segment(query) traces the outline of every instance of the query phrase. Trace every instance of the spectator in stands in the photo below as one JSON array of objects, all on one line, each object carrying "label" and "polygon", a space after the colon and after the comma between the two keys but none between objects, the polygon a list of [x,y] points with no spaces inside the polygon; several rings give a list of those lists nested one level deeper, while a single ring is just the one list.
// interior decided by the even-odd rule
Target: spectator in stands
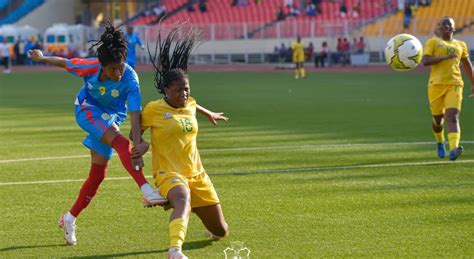
[{"label": "spectator in stands", "polygon": [[413,13],[412,9],[409,3],[406,3],[405,5],[404,12],[404,16],[403,25],[405,29],[408,29],[410,24]]},{"label": "spectator in stands", "polygon": [[315,7],[316,11],[316,15],[319,14],[323,13],[322,12],[321,9],[322,11],[321,6],[321,1],[323,0],[311,0],[311,2]]},{"label": "spectator in stands", "polygon": [[352,7],[352,17],[354,18],[358,18],[361,11],[361,4],[360,0]]},{"label": "spectator in stands", "polygon": [[430,6],[431,4],[431,0],[421,0],[420,3],[420,5],[425,6]]},{"label": "spectator in stands", "polygon": [[279,56],[280,62],[285,62],[287,58],[288,54],[287,53],[287,49],[284,43],[282,43],[280,48],[279,51]]},{"label": "spectator in stands", "polygon": [[160,17],[166,14],[166,7],[162,5],[158,4],[153,8],[153,14],[157,16],[158,17]]},{"label": "spectator in stands", "polygon": [[305,52],[305,60],[308,61],[312,61],[313,59],[314,47],[312,42],[311,41],[308,45],[308,47],[306,47]]},{"label": "spectator in stands", "polygon": [[10,52],[6,37],[4,37],[3,40],[3,42],[0,42],[0,53],[2,62],[4,66],[3,74],[4,73],[11,73],[11,68],[10,70],[11,64],[11,59]]},{"label": "spectator in stands", "polygon": [[341,17],[345,18],[347,15],[348,10],[346,4],[343,2],[342,2],[339,9],[340,15]]},{"label": "spectator in stands", "polygon": [[145,47],[137,33],[135,32],[134,31],[133,27],[129,26],[128,28],[127,26],[127,31],[125,35],[128,41],[128,54],[126,59],[126,63],[130,65],[131,67],[135,69],[136,61],[136,45],[137,45],[143,50]]},{"label": "spectator in stands", "polygon": [[193,3],[194,5],[194,0],[188,0],[188,4],[187,9],[188,12],[193,12],[194,10]]},{"label": "spectator in stands", "polygon": [[366,44],[365,43],[364,38],[362,35],[359,39],[359,42],[357,44],[357,53],[359,54],[363,54],[365,51]]},{"label": "spectator in stands", "polygon": [[271,55],[270,56],[270,62],[278,62],[279,60],[279,56],[280,54],[278,46],[275,46],[273,51]]},{"label": "spectator in stands", "polygon": [[231,5],[233,7],[238,5],[238,0],[232,0]]},{"label": "spectator in stands", "polygon": [[344,37],[342,42],[341,45],[341,64],[344,66],[350,63],[350,44],[347,38]]},{"label": "spectator in stands", "polygon": [[248,0],[238,0],[238,2],[239,6],[240,6],[244,7],[248,5]]},{"label": "spectator in stands", "polygon": [[338,38],[337,40],[336,51],[337,52],[332,55],[332,61],[337,64],[341,62],[342,56],[342,38]]},{"label": "spectator in stands", "polygon": [[281,21],[285,20],[286,16],[285,12],[283,7],[279,7],[277,11],[277,21]]},{"label": "spectator in stands", "polygon": [[16,64],[19,65],[24,65],[26,60],[26,54],[24,50],[25,44],[24,40],[20,38],[19,39],[15,45],[14,46],[14,51],[16,59]]},{"label": "spectator in stands", "polygon": [[298,16],[300,14],[300,10],[298,9],[296,5],[292,5],[294,6],[290,6],[289,9],[289,15],[292,16]]},{"label": "spectator in stands", "polygon": [[316,15],[317,13],[316,6],[313,3],[309,4],[306,8],[306,14],[311,17],[317,16]]},{"label": "spectator in stands", "polygon": [[358,44],[358,41],[356,37],[355,38],[354,36],[353,41],[351,48],[351,53],[356,54],[358,50],[357,48]]},{"label": "spectator in stands", "polygon": [[404,10],[405,4],[406,6],[405,0],[397,0],[397,5],[399,10]]},{"label": "spectator in stands", "polygon": [[203,13],[207,12],[206,0],[199,0],[199,10]]},{"label": "spectator in stands", "polygon": [[320,67],[318,66],[325,67],[325,63],[327,58],[328,58],[329,50],[328,45],[326,41],[323,41],[321,47],[320,52],[315,57],[315,67]]}]

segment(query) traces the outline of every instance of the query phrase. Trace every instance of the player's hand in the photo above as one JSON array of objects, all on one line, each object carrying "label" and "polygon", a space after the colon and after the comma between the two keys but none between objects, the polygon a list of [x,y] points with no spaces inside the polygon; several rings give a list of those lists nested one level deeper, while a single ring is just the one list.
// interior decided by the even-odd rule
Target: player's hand
[{"label": "player's hand", "polygon": [[143,141],[142,142],[136,145],[132,148],[131,157],[134,158],[139,158],[143,156],[148,150],[149,149],[149,145],[147,142]]},{"label": "player's hand", "polygon": [[28,52],[30,56],[33,61],[38,62],[42,60],[43,56],[43,54],[41,50],[35,49],[31,49],[33,50],[29,50],[29,52]]},{"label": "player's hand", "polygon": [[207,115],[208,119],[213,125],[217,125],[217,121],[220,120],[227,122],[228,120],[228,118],[222,115],[225,113],[220,112],[216,113],[212,112],[208,114]]},{"label": "player's hand", "polygon": [[140,171],[143,166],[144,168],[144,164],[143,159],[141,156],[137,158],[132,158],[132,166],[135,171]]}]

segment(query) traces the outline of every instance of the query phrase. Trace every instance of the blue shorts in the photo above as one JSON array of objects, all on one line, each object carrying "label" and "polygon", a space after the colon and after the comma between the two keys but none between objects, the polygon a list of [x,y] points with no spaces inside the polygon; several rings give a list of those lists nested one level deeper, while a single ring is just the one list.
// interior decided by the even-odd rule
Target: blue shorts
[{"label": "blue shorts", "polygon": [[114,124],[118,126],[122,123],[124,119],[117,114],[111,113],[107,113],[103,108],[96,106],[90,104],[84,101],[81,105],[75,105],[75,113],[76,121],[81,128],[88,133],[88,136],[84,139],[83,144],[88,148],[95,151],[105,157],[111,159],[113,153],[113,149],[109,146],[101,142],[100,140],[107,129],[111,127]]}]

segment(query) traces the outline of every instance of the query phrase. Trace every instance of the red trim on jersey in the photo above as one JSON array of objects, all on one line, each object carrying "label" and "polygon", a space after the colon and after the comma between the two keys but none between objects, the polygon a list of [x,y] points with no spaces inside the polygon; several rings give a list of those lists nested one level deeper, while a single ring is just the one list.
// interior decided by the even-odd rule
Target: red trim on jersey
[{"label": "red trim on jersey", "polygon": [[77,65],[94,65],[99,64],[99,63],[98,59],[86,59],[74,58],[69,60],[72,64]]},{"label": "red trim on jersey", "polygon": [[68,63],[66,63],[66,69],[73,72],[79,76],[84,77],[82,76],[92,75],[98,72],[99,67],[97,66],[101,63],[96,59],[88,59],[72,58],[74,59],[69,59],[69,63],[73,64],[70,67]]},{"label": "red trim on jersey", "polygon": [[84,76],[96,74],[98,71],[98,67],[90,68],[73,68],[67,67],[68,71],[72,71],[76,73],[77,75],[82,77]]}]

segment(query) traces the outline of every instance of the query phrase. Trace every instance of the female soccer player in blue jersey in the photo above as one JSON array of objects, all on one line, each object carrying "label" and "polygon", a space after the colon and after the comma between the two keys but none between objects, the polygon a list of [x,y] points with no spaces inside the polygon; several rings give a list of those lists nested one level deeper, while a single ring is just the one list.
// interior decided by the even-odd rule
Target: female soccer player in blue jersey
[{"label": "female soccer player in blue jersey", "polygon": [[140,145],[141,133],[140,124],[141,96],[138,77],[134,70],[125,63],[127,55],[127,40],[121,31],[113,27],[109,21],[104,24],[106,29],[101,38],[92,48],[97,47],[98,58],[84,59],[73,58],[68,60],[60,57],[45,57],[40,50],[31,50],[30,55],[34,61],[43,62],[66,69],[72,74],[84,78],[84,83],[75,100],[75,115],[77,123],[88,134],[83,143],[91,151],[91,165],[88,178],[84,183],[74,204],[70,210],[59,219],[59,224],[64,230],[64,236],[69,246],[77,243],[75,232],[75,222],[82,210],[86,208],[97,192],[101,183],[105,177],[108,163],[112,156],[113,150],[117,152],[122,164],[143,192],[146,205],[163,205],[166,201],[147,182],[142,172],[143,161],[140,156],[132,158],[131,153],[130,141],[120,133],[119,128],[126,118],[127,112],[127,104],[131,117],[131,135],[134,146]]}]

